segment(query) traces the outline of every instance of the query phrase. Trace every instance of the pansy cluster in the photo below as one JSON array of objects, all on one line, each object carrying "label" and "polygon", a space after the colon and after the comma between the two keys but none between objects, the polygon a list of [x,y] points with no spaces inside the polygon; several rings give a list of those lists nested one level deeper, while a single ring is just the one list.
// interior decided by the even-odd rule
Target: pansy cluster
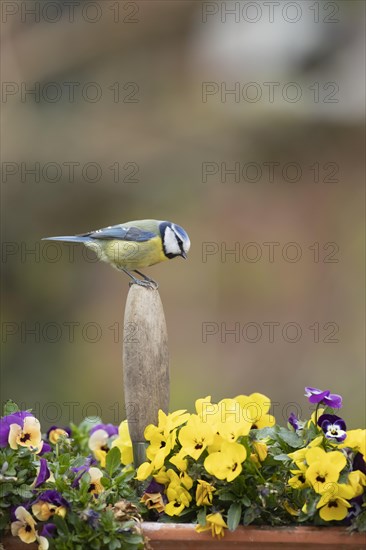
[{"label": "pansy cluster", "polygon": [[28,411],[18,411],[14,403],[7,404],[0,426],[0,531],[9,532],[27,544],[35,542],[40,550],[64,550],[75,547],[95,549],[150,548],[141,528],[142,519],[163,522],[194,522],[198,532],[208,531],[220,539],[227,529],[233,530],[239,525],[286,525],[300,523],[316,525],[348,525],[350,529],[366,530],[366,429],[348,429],[344,420],[336,413],[342,406],[342,396],[309,387],[304,391],[312,410],[311,419],[303,420],[291,413],[286,427],[280,427],[270,413],[271,401],[263,394],[240,395],[214,403],[209,396],[197,400],[193,415],[182,409],[169,414],[159,411],[157,425],[146,426],[146,460],[136,471],[133,467],[132,445],[126,420],[117,426],[86,418],[79,426],[52,426],[43,436],[39,421]]},{"label": "pansy cluster", "polygon": [[[132,453],[127,451],[132,442],[126,440],[126,421],[119,427],[85,420],[81,425],[68,427],[51,426],[43,438],[39,421],[28,411],[17,411],[15,404],[10,402],[6,407],[5,414],[0,421],[0,534],[9,532],[26,544],[36,543],[40,550],[51,548],[61,550],[73,548],[114,549],[127,547],[136,550],[149,547],[142,533],[137,494],[134,488],[135,469],[123,465],[132,463]],[[123,453],[118,449],[123,445]]]},{"label": "pansy cluster", "polygon": [[239,525],[258,524],[282,525],[297,522],[321,524],[332,522],[350,523],[363,512],[365,477],[366,430],[347,430],[345,421],[333,413],[342,406],[342,396],[308,387],[305,394],[315,410],[309,422],[303,422],[291,413],[287,428],[276,426],[274,417],[269,414],[271,401],[263,394],[240,395],[232,399],[224,399],[215,405],[209,397],[196,401],[196,411],[192,415],[182,409],[167,415],[160,411],[157,426],[149,425],[144,432],[148,445],[146,453],[148,460],[137,469],[137,479],[148,484],[141,500],[151,512],[150,517],[162,521],[196,521],[198,532],[210,530],[214,536],[221,537],[227,528],[234,529]]},{"label": "pansy cluster", "polygon": [[300,508],[291,512],[299,517],[299,521],[305,521],[318,513],[320,519],[326,522],[333,521],[338,521],[354,518],[361,512],[366,483],[366,429],[347,430],[345,421],[337,415],[325,412],[324,406],[338,409],[342,407],[342,398],[338,395],[308,387],[305,394],[311,403],[316,405],[316,409],[311,419],[304,427],[293,415],[290,422],[296,433],[302,434],[305,445],[288,455],[292,461],[291,477],[288,481],[289,486],[293,489],[295,498]]}]

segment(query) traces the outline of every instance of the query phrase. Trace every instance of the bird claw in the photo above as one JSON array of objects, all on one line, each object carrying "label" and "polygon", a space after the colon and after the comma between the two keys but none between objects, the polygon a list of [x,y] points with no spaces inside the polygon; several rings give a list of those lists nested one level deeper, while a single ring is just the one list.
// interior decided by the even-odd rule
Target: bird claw
[{"label": "bird claw", "polygon": [[157,290],[159,286],[158,283],[152,280],[143,280],[135,279],[129,283],[130,288],[131,287],[135,284],[139,286],[143,286],[143,287],[152,289],[153,290]]}]

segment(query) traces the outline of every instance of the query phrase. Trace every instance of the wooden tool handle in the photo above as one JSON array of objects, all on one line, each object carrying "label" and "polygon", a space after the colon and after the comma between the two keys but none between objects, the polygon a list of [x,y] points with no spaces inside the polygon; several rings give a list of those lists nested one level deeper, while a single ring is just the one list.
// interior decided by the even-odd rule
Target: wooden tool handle
[{"label": "wooden tool handle", "polygon": [[158,291],[133,284],[130,288],[127,298],[124,321],[123,358],[123,368],[125,403],[130,435],[133,445],[135,467],[141,464],[145,459],[144,431],[146,426],[152,423],[157,424],[159,408],[167,413],[169,408],[170,389],[169,384],[169,363],[167,329],[161,299]]}]

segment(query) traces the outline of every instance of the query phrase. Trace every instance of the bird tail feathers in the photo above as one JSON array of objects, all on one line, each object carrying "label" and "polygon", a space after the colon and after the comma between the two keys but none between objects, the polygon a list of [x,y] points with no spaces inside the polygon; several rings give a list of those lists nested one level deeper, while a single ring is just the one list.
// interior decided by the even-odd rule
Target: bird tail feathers
[{"label": "bird tail feathers", "polygon": [[60,241],[65,242],[73,242],[84,243],[89,242],[91,241],[90,237],[86,236],[54,236],[56,237],[51,237],[43,238],[42,240]]}]

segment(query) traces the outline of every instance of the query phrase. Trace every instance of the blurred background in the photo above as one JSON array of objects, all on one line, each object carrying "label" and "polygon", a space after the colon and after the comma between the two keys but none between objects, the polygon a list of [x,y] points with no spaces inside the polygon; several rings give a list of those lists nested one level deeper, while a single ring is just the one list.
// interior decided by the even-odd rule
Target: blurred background
[{"label": "blurred background", "polygon": [[284,425],[291,410],[310,414],[303,387],[310,385],[342,394],[348,427],[363,427],[365,419],[364,312],[364,84],[365,78],[364,3],[359,1],[309,2],[206,2],[192,1],[66,2],[2,1],[2,264],[3,272],[1,397],[35,410],[44,428],[97,414],[110,423],[125,418],[121,365],[123,317],[129,279],[76,246],[40,242],[44,236],[75,234],[126,221],[147,218],[171,220],[185,227],[193,243],[188,261],[175,260],[146,270],[159,284],[168,326],[171,368],[171,409],[193,408],[195,399],[211,394],[214,400],[260,391],[272,399],[277,420]]}]

